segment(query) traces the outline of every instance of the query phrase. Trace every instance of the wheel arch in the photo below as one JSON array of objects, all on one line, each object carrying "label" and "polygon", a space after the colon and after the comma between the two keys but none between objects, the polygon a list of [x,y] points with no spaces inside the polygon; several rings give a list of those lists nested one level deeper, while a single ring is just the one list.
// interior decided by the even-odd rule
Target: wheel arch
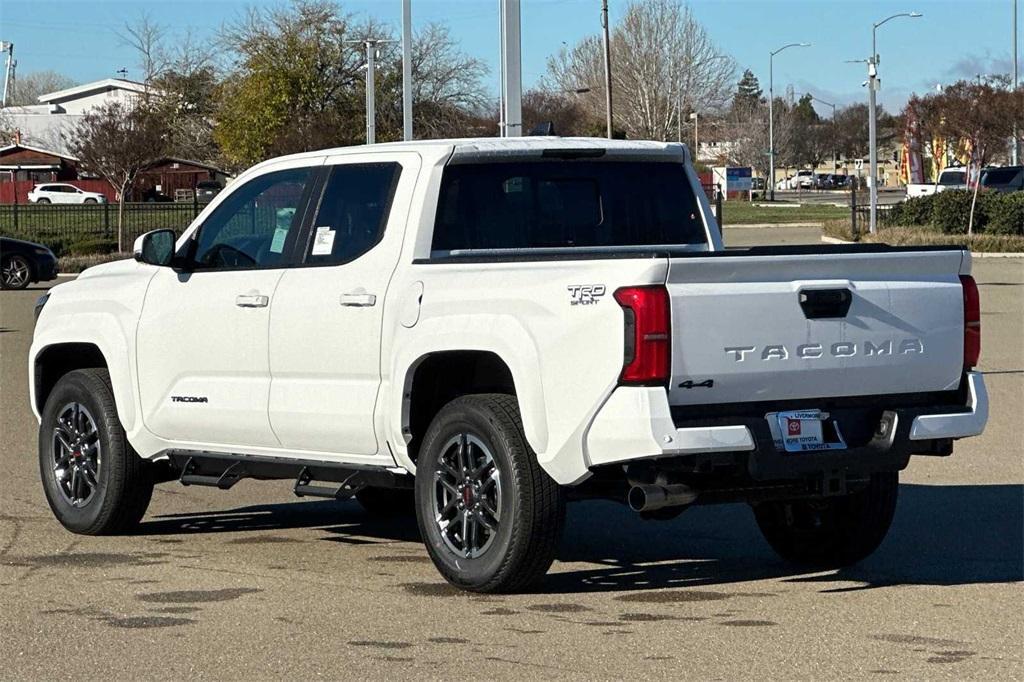
[{"label": "wheel arch", "polygon": [[126,430],[130,430],[134,423],[135,412],[130,387],[130,379],[126,363],[111,363],[112,355],[104,344],[91,341],[63,341],[51,343],[41,347],[32,354],[30,378],[31,383],[30,392],[33,410],[40,419],[47,399],[61,377],[72,371],[90,368],[105,368],[110,372],[111,380],[118,416]]},{"label": "wheel arch", "polygon": [[407,369],[403,384],[401,417],[403,441],[407,446],[408,459],[415,464],[420,442],[434,416],[446,404],[459,396],[482,393],[503,393],[515,396],[523,418],[523,427],[527,440],[534,449],[542,448],[546,439],[541,410],[539,419],[533,416],[536,411],[524,409],[533,401],[540,400],[540,395],[530,395],[539,391],[539,385],[535,387],[523,379],[522,372],[517,372],[515,366],[492,349],[445,349],[421,354]]}]

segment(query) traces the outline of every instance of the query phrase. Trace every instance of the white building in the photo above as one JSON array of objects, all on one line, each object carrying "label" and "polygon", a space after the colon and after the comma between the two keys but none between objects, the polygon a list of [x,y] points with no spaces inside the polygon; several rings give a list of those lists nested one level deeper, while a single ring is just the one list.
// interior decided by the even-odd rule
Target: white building
[{"label": "white building", "polygon": [[20,132],[20,138],[23,143],[62,153],[67,153],[66,136],[72,134],[75,127],[85,113],[97,107],[116,101],[130,106],[149,90],[145,84],[127,80],[110,78],[65,89],[40,96],[38,105],[12,106],[0,109],[3,126]]}]

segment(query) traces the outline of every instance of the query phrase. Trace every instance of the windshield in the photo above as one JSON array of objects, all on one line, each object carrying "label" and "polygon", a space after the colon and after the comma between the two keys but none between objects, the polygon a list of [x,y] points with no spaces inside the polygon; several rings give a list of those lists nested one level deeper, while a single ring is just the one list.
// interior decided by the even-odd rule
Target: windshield
[{"label": "windshield", "polygon": [[558,161],[463,164],[447,166],[443,177],[433,238],[433,252],[447,252],[476,249],[522,249],[584,247],[703,245],[708,242],[699,207],[682,164],[650,162],[582,161]]},{"label": "windshield", "polygon": [[963,171],[945,171],[941,173],[938,184],[943,185],[957,185],[964,184],[964,177],[965,175]]}]

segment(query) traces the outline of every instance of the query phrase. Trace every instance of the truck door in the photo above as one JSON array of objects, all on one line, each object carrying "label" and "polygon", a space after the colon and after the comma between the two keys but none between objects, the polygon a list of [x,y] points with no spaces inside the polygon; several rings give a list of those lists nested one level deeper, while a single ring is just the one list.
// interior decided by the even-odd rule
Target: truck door
[{"label": "truck door", "polygon": [[374,409],[381,381],[380,354],[383,313],[388,286],[399,259],[420,158],[416,153],[366,153],[327,157],[324,189],[304,247],[302,265],[286,271],[277,287],[270,318],[270,422],[283,447],[290,451],[365,456],[372,462],[380,450],[374,427]]},{"label": "truck door", "polygon": [[268,331],[271,306],[282,273],[294,260],[295,247],[305,209],[311,195],[319,159],[306,159],[278,164],[232,188],[208,216],[182,252],[190,263],[181,269],[159,268],[148,288],[137,332],[138,378],[144,422],[151,431],[167,440],[198,444],[215,451],[220,446],[276,447],[279,443],[271,430],[267,410],[269,387]]}]

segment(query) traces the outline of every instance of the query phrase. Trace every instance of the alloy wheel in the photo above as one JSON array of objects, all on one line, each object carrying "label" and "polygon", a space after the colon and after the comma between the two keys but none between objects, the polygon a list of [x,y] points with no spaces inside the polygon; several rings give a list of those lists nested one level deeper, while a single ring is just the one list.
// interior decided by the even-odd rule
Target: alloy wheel
[{"label": "alloy wheel", "polygon": [[12,256],[3,267],[2,276],[5,287],[14,289],[24,287],[28,282],[30,272],[28,262],[23,258],[19,256]]},{"label": "alloy wheel", "polygon": [[52,457],[53,474],[59,490],[65,501],[72,506],[81,507],[88,503],[98,491],[102,455],[98,429],[95,420],[84,405],[74,402],[64,406],[58,414],[53,434]]},{"label": "alloy wheel", "polygon": [[461,433],[449,439],[441,449],[436,462],[432,490],[432,509],[443,541],[452,552],[467,558],[476,558],[485,553],[496,537],[501,519],[501,483],[496,463],[488,446],[471,434]]}]

